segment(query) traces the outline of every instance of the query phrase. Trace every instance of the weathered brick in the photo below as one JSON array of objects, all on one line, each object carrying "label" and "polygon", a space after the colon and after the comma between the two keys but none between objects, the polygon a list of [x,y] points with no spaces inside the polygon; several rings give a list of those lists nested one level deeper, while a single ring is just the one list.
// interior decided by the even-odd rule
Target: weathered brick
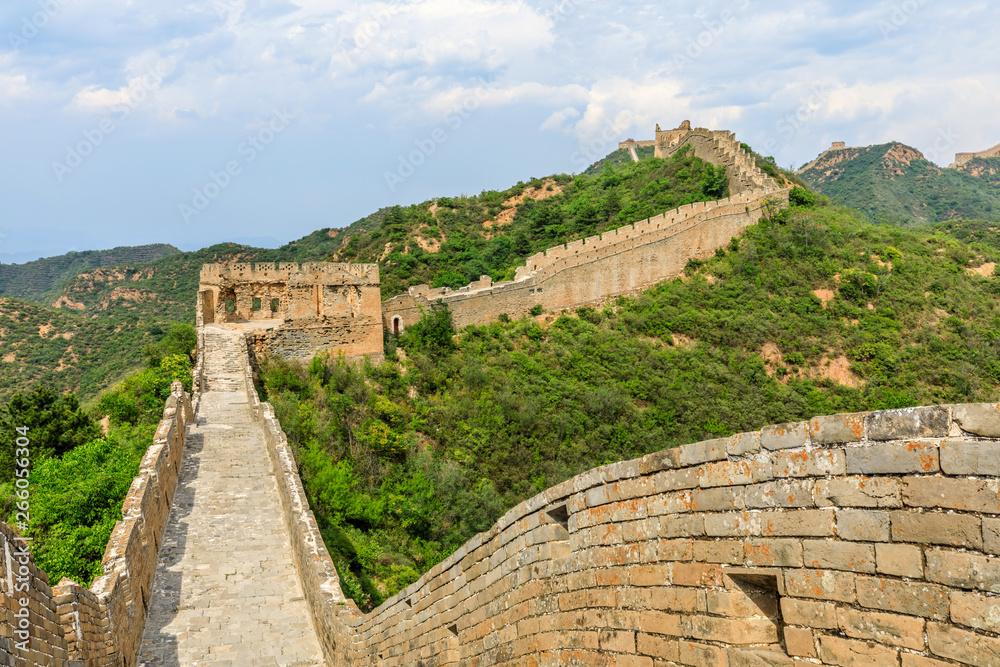
[{"label": "weathered brick", "polygon": [[727,667],[728,663],[727,651],[721,648],[689,641],[679,641],[679,662],[684,665],[700,666]]},{"label": "weathered brick", "polygon": [[809,423],[809,430],[813,444],[853,443],[864,439],[865,431],[865,419],[868,413],[854,413],[815,417]]},{"label": "weathered brick", "polygon": [[693,560],[700,562],[731,564],[742,564],[744,559],[744,550],[742,542],[729,540],[721,541],[709,541],[699,540],[694,543],[693,552]]},{"label": "weathered brick", "polygon": [[821,629],[839,629],[836,606],[831,603],[782,597],[780,601],[783,620],[788,624]]},{"label": "weathered brick", "polygon": [[774,617],[779,611],[777,600],[775,596],[761,593],[749,587],[745,590],[738,587],[724,590],[706,590],[706,609],[709,614],[731,618],[742,618],[764,615]]},{"label": "weathered brick", "polygon": [[675,448],[649,454],[642,457],[639,461],[639,470],[641,475],[649,475],[664,470],[676,468],[679,466],[679,450]]},{"label": "weathered brick", "polygon": [[964,440],[950,440],[940,442],[940,462],[942,471],[950,475],[1000,476],[1000,442],[972,442]]},{"label": "weathered brick", "polygon": [[693,559],[693,540],[688,538],[679,538],[675,539],[670,539],[660,540],[657,545],[657,559],[661,561],[675,561],[679,560],[688,561]]},{"label": "weathered brick", "polygon": [[1000,404],[994,403],[982,403],[978,404],[968,404],[956,405],[952,407],[952,417],[962,430],[979,436],[995,438],[1000,436]]},{"label": "weathered brick", "polygon": [[788,596],[829,600],[852,603],[856,600],[855,587],[856,574],[826,570],[817,570],[801,569],[801,570],[784,570],[786,592]]},{"label": "weathered brick", "polygon": [[940,406],[908,408],[871,413],[868,418],[868,438],[876,441],[899,440],[910,438],[934,438],[947,436],[950,424],[948,409]]},{"label": "weathered brick", "polygon": [[1000,662],[1000,639],[989,637],[949,625],[937,623],[928,623],[927,631],[928,643],[932,653],[938,656],[957,660],[964,664],[976,667],[996,667]]},{"label": "weathered brick", "polygon": [[686,616],[658,611],[647,610],[639,613],[637,623],[637,627],[645,632],[661,635],[674,636],[685,636],[688,631],[688,624]]},{"label": "weathered brick", "polygon": [[748,454],[756,453],[761,450],[760,441],[760,432],[755,432],[738,433],[730,437],[727,442],[727,453],[732,456],[742,456]]},{"label": "weathered brick", "polygon": [[924,635],[925,621],[919,618],[897,614],[863,611],[851,608],[840,608],[838,612],[838,620],[840,628],[848,637],[876,641],[881,644],[920,650],[924,649]]},{"label": "weathered brick", "polygon": [[833,569],[867,573],[875,573],[875,555],[873,546],[846,542],[807,540],[803,541],[803,560],[806,566],[821,569]]},{"label": "weathered brick", "polygon": [[808,436],[808,422],[797,422],[768,426],[761,429],[760,444],[762,448],[769,450],[793,449],[805,446]]},{"label": "weathered brick", "polygon": [[905,614],[938,620],[948,619],[949,599],[949,590],[943,586],[924,582],[912,582],[858,575],[856,584],[858,604],[864,607]]},{"label": "weathered brick", "polygon": [[900,510],[890,512],[893,542],[906,542],[953,546],[982,549],[982,527],[980,518],[971,515],[930,512],[923,513]]},{"label": "weathered brick", "polygon": [[831,536],[835,534],[835,512],[831,509],[825,510],[792,510],[762,513],[761,518],[761,536]]},{"label": "weathered brick", "polygon": [[789,656],[814,657],[818,657],[812,630],[805,628],[801,628],[785,627],[784,632],[785,646]]},{"label": "weathered brick", "polygon": [[705,535],[705,526],[704,517],[700,515],[665,515],[660,518],[660,536],[666,538],[689,537],[695,537]]},{"label": "weathered brick", "polygon": [[843,478],[818,480],[815,484],[815,502],[816,506],[883,508],[897,508],[902,506],[900,481],[892,478],[855,476]]},{"label": "weathered brick", "polygon": [[1000,554],[1000,519],[984,517],[982,521],[983,525],[983,550],[992,554]]},{"label": "weathered brick", "polygon": [[801,567],[803,563],[803,554],[800,540],[786,539],[760,539],[758,540],[748,540],[745,546],[745,565],[759,567]]},{"label": "weathered brick", "polygon": [[759,644],[772,643],[778,641],[778,629],[774,621],[760,616],[745,618],[722,618],[714,616],[690,616],[690,636],[696,639],[716,641],[731,644]]},{"label": "weathered brick", "polygon": [[677,661],[679,657],[679,648],[677,639],[669,639],[656,635],[652,635],[641,632],[636,635],[637,651],[638,653],[656,658],[672,661]]},{"label": "weathered brick", "polygon": [[599,645],[601,650],[622,653],[634,654],[636,649],[635,636],[635,632],[608,630],[603,630],[599,632]]},{"label": "weathered brick", "polygon": [[725,487],[706,489],[697,489],[692,492],[692,509],[697,512],[718,512],[745,509],[744,486],[737,487]]},{"label": "weathered brick", "polygon": [[682,513],[691,511],[693,507],[691,499],[692,492],[689,490],[677,491],[679,492],[663,493],[659,494],[654,497],[647,499],[646,505],[649,515],[653,516]]},{"label": "weathered brick", "polygon": [[705,534],[711,537],[725,537],[759,535],[761,528],[760,513],[736,512],[720,514],[708,514],[704,516],[704,524]]},{"label": "weathered brick", "polygon": [[987,596],[975,593],[956,591],[951,593],[951,619],[956,623],[979,630],[983,630],[994,633],[1000,633],[1000,598],[993,596]]},{"label": "weathered brick", "polygon": [[848,448],[846,469],[847,473],[857,475],[931,473],[939,470],[938,449],[935,445],[923,442],[906,441],[870,445]]},{"label": "weathered brick", "polygon": [[794,477],[822,477],[830,475],[844,475],[846,468],[846,460],[844,451],[840,449],[824,450],[789,452],[778,452],[772,455],[772,473],[775,478]]},{"label": "weathered brick", "polygon": [[954,663],[950,662],[946,662],[909,653],[901,653],[902,663],[902,667],[954,667]]},{"label": "weathered brick", "polygon": [[633,586],[660,586],[667,585],[671,582],[673,563],[660,563],[658,564],[635,565],[628,568],[629,583]]},{"label": "weathered brick", "polygon": [[675,563],[674,568],[674,585],[681,586],[722,586],[722,569],[720,565],[716,564],[690,563]]},{"label": "weathered brick", "polygon": [[692,469],[674,470],[670,470],[653,475],[654,487],[657,493],[663,493],[687,489],[692,489],[698,487],[698,477],[696,469]]},{"label": "weathered brick", "polygon": [[684,467],[693,466],[712,461],[726,460],[727,456],[726,448],[727,444],[727,438],[720,438],[701,442],[684,445],[678,448],[680,452],[679,457],[680,465]]},{"label": "weathered brick", "polygon": [[698,469],[699,483],[702,488],[716,487],[725,487],[751,484],[753,480],[749,461],[724,461],[702,465]]},{"label": "weathered brick", "polygon": [[956,588],[977,589],[1000,594],[1000,558],[971,553],[939,549],[926,550],[926,579]]},{"label": "weathered brick", "polygon": [[836,514],[837,522],[837,535],[843,539],[851,541],[882,542],[888,542],[890,538],[890,520],[887,512],[871,510],[838,510]]},{"label": "weathered brick", "polygon": [[923,578],[923,551],[918,547],[909,545],[889,544],[875,544],[877,572],[885,574],[918,579]]},{"label": "weathered brick", "polygon": [[903,480],[903,498],[906,505],[917,507],[936,507],[992,514],[1000,514],[1000,480],[982,480],[939,477],[908,477]]},{"label": "weathered brick", "polygon": [[705,611],[706,605],[706,591],[688,587],[670,586],[662,586],[653,590],[650,599],[650,605],[657,610],[691,613]]},{"label": "weathered brick", "polygon": [[825,664],[834,665],[845,665],[853,667],[884,667],[898,664],[899,651],[872,643],[824,635],[820,639],[820,658]]},{"label": "weathered brick", "polygon": [[816,483],[812,480],[797,480],[785,479],[746,487],[746,506],[750,508],[770,508],[781,507],[785,508],[798,507],[814,507],[813,490]]},{"label": "weathered brick", "polygon": [[734,647],[729,649],[729,667],[797,667],[800,663],[778,649],[742,648]]}]

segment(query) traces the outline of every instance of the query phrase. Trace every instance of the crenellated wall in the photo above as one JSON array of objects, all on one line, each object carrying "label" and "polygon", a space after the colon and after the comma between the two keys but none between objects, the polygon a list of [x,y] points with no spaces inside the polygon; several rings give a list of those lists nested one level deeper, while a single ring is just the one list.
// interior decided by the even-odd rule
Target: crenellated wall
[{"label": "crenellated wall", "polygon": [[291,452],[269,405],[258,403],[248,365],[244,372],[257,417],[264,425],[307,598],[330,665],[396,667],[555,665],[663,667],[803,667],[810,664],[927,667],[1000,665],[1000,404],[939,406],[821,417],[671,449],[591,470],[525,501],[373,612],[364,615],[344,596],[295,471]]},{"label": "crenellated wall", "polygon": [[[0,521],[0,611],[4,622],[0,628],[0,665],[23,667],[38,665],[77,667],[132,667],[136,665],[156,563],[158,547],[168,518],[184,446],[186,425],[193,419],[191,400],[184,392],[179,382],[175,382],[154,438],[154,443],[147,451],[123,504],[122,521],[116,524],[102,559],[103,576],[96,579],[88,589],[66,578],[50,589],[46,574],[37,568],[29,554],[22,553],[21,543],[6,524]],[[18,646],[22,639],[15,634],[21,619],[15,616],[22,607],[22,600],[30,610],[26,630],[30,636],[27,652]],[[31,580],[28,591],[21,591],[19,575]]]},{"label": "crenellated wall", "polygon": [[440,301],[448,307],[457,326],[488,323],[503,314],[518,317],[538,305],[551,312],[599,303],[608,298],[631,292],[679,275],[688,261],[724,246],[747,226],[757,223],[769,204],[787,204],[788,193],[757,168],[752,156],[744,152],[732,133],[694,128],[686,121],[677,129],[664,132],[657,127],[655,144],[657,157],[668,157],[688,145],[696,156],[713,164],[727,167],[731,197],[715,202],[699,202],[595,236],[550,248],[527,259],[524,267],[517,268],[514,281],[493,283],[489,276],[456,290],[419,285],[410,288],[408,293],[381,302],[384,328],[395,333],[418,321],[424,312]]},{"label": "crenellated wall", "polygon": [[974,159],[979,158],[993,158],[1000,157],[1000,143],[992,148],[980,152],[960,153],[956,153],[955,163],[951,165],[951,168],[955,168],[964,165]]}]

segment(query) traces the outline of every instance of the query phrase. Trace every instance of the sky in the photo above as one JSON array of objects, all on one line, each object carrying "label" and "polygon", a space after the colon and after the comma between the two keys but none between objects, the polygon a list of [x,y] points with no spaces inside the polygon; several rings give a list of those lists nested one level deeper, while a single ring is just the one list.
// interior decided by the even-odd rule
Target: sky
[{"label": "sky", "polygon": [[342,228],[385,206],[506,188],[533,177],[581,171],[627,138],[652,139],[656,123],[667,129],[688,118],[696,126],[727,130],[786,167],[804,165],[837,140],[857,147],[897,140],[917,148],[942,167],[952,163],[955,152],[984,150],[1000,142],[1000,2],[806,0],[666,2],[571,0],[407,0],[395,2],[348,2],[340,0],[4,0],[0,12],[0,262],[14,263],[71,251],[167,242],[187,251],[229,240],[273,248],[320,228]]}]

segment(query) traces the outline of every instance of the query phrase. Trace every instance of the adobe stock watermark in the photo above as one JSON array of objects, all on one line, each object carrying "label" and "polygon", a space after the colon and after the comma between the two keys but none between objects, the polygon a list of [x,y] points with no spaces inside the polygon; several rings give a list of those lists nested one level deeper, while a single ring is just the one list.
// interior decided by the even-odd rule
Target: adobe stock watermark
[{"label": "adobe stock watermark", "polygon": [[384,177],[387,186],[392,193],[418,170],[449,138],[451,132],[459,130],[468,118],[480,108],[487,92],[496,88],[494,83],[479,79],[479,85],[443,116],[443,124],[436,127],[425,138],[414,140],[414,150],[398,156],[398,164],[395,171],[384,171]]},{"label": "adobe stock watermark", "polygon": [[[14,538],[15,548],[11,556],[18,566],[12,568],[14,588],[12,597],[14,604],[13,616],[16,620],[13,627],[14,645],[17,650],[30,651],[30,591],[32,578],[28,545],[33,538],[18,536]],[[16,427],[14,484],[15,492],[15,525],[20,533],[28,532],[30,524],[30,490],[29,486],[30,466],[30,440],[28,436],[29,426]]]},{"label": "adobe stock watermark", "polygon": [[220,171],[209,171],[207,180],[199,187],[194,187],[191,201],[178,204],[179,212],[185,223],[189,223],[193,218],[199,215],[231,185],[234,178],[242,174],[244,166],[249,165],[282,133],[288,128],[296,116],[285,108],[281,110],[274,109],[270,119],[254,134],[248,135],[244,141],[240,143],[236,150],[237,154],[242,160],[237,159],[229,160]]},{"label": "adobe stock watermark", "polygon": [[924,7],[934,0],[905,0],[904,2],[892,5],[892,10],[888,17],[878,20],[878,27],[883,38],[887,39],[894,33],[899,31]]},{"label": "adobe stock watermark", "polygon": [[8,32],[8,40],[12,49],[18,49],[28,44],[28,42],[36,36],[68,5],[72,4],[73,0],[39,0],[38,4],[39,10],[29,16],[23,17],[20,28],[17,32]]},{"label": "adobe stock watermark", "polygon": [[[952,156],[954,147],[961,136],[950,126],[946,128],[940,128],[937,132],[931,149],[925,153],[925,158],[930,161],[939,164],[947,164]],[[942,158],[945,162],[939,162]]]},{"label": "adobe stock watermark", "polygon": [[386,6],[380,6],[362,20],[356,27],[353,34],[353,48],[343,48],[342,53],[349,62],[353,57],[366,50],[390,25],[398,12]]},{"label": "adobe stock watermark", "polygon": [[750,5],[750,0],[740,0],[729,5],[719,13],[718,17],[714,19],[702,19],[703,30],[696,35],[689,38],[688,43],[682,53],[675,53],[671,61],[666,67],[665,74],[679,73],[699,59],[726,31],[727,27],[737,19],[737,12],[745,11]]},{"label": "adobe stock watermark", "polygon": [[69,175],[83,164],[86,159],[93,154],[97,147],[104,143],[105,139],[117,129],[121,123],[125,122],[132,114],[161,84],[166,72],[157,66],[138,79],[138,85],[130,87],[127,101],[115,106],[109,115],[105,116],[96,127],[83,131],[83,138],[74,145],[67,145],[65,157],[61,162],[55,160],[52,164],[53,172],[60,183]]},{"label": "adobe stock watermark", "polygon": [[831,92],[825,84],[812,84],[809,89],[810,93],[795,111],[790,112],[775,122],[774,129],[778,136],[771,135],[763,142],[762,146],[766,154],[773,154],[786,145],[800,132],[805,128],[818,111],[829,99]]}]

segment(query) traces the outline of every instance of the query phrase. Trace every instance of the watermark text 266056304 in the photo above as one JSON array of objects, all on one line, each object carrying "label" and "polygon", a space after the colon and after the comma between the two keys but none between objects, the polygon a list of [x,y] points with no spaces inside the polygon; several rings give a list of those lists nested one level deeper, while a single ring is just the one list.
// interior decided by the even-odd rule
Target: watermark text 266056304
[{"label": "watermark text 266056304", "polygon": [[[30,555],[27,545],[31,538],[18,536],[13,558],[18,565],[14,569],[14,608],[15,625],[14,629],[15,649],[29,651],[30,633],[30,600],[28,596],[31,584]],[[14,481],[15,491],[15,520],[19,533],[27,532],[30,522],[30,491],[29,486],[30,464],[30,440],[28,436],[29,427],[24,426],[15,428],[15,477]]]}]

